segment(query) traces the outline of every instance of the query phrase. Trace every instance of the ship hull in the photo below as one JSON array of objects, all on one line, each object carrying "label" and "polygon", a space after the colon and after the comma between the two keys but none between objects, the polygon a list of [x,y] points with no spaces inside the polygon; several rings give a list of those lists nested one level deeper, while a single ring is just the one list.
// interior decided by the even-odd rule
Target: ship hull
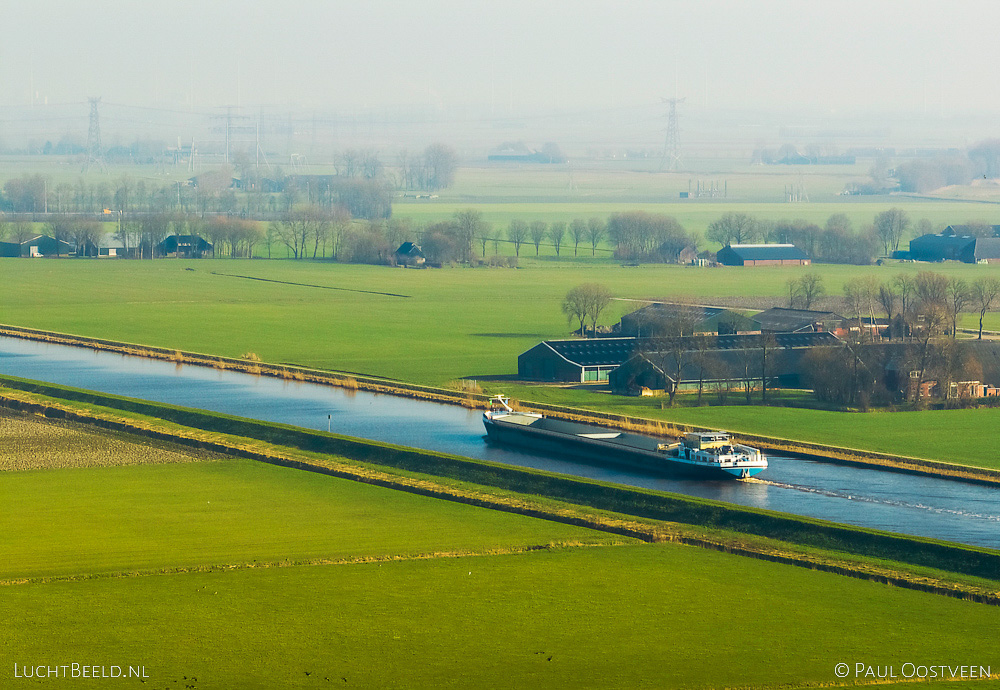
[{"label": "ship hull", "polygon": [[532,420],[521,418],[517,423],[484,417],[484,425],[489,439],[500,444],[516,445],[531,450],[555,453],[586,461],[590,464],[621,466],[676,477],[707,479],[735,479],[751,477],[766,469],[766,462],[761,466],[723,467],[691,462],[656,451],[658,441],[648,437],[559,420],[545,418]]}]

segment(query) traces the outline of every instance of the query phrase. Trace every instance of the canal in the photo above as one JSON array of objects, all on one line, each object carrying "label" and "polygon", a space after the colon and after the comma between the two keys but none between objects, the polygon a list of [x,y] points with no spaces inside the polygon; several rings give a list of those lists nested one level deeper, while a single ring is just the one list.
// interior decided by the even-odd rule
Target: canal
[{"label": "canal", "polygon": [[712,481],[670,478],[629,470],[584,464],[571,459],[486,444],[480,413],[461,407],[187,365],[52,344],[0,337],[0,373],[92,390],[322,430],[329,428],[336,433],[646,488],[661,490],[903,533],[1000,549],[1000,489],[940,479],[769,455],[769,469],[750,481]]}]

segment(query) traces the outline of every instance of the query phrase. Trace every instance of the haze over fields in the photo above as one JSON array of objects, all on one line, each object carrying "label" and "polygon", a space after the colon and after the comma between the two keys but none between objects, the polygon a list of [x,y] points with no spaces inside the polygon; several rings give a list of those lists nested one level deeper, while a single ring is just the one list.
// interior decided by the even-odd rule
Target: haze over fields
[{"label": "haze over fields", "polygon": [[[995,88],[992,67],[1000,62],[1000,44],[994,37],[1000,6],[983,0],[945,4],[931,1],[804,3],[776,0],[745,2],[643,2],[502,0],[485,5],[449,0],[416,3],[321,1],[253,4],[224,0],[210,2],[134,3],[121,0],[17,2],[5,7],[5,37],[0,46],[0,143],[8,147],[33,137],[53,138],[70,131],[86,138],[87,97],[103,97],[104,130],[125,140],[135,136],[188,136],[211,115],[222,116],[226,107],[293,120],[340,118],[339,138],[355,137],[372,143],[411,136],[445,122],[465,139],[494,140],[512,131],[534,138],[662,142],[666,112],[661,97],[686,97],[683,124],[688,142],[714,138],[753,140],[765,126],[808,127],[865,135],[868,128],[947,133],[944,144],[961,146],[992,134],[990,116],[1000,111],[1000,89]],[[443,127],[425,136],[441,138]]]}]

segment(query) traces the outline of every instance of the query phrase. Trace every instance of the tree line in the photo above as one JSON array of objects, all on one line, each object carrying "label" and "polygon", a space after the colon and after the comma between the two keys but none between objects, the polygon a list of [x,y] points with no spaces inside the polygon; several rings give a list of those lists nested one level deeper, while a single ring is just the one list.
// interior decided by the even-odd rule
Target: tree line
[{"label": "tree line", "polygon": [[253,218],[290,211],[299,204],[331,207],[338,204],[348,208],[355,218],[382,219],[390,216],[392,197],[396,191],[411,189],[434,191],[453,185],[458,162],[456,150],[438,142],[415,154],[400,152],[395,169],[383,164],[374,150],[346,150],[334,158],[335,175],[309,175],[287,174],[279,167],[265,171],[245,152],[234,152],[231,165],[224,165],[203,172],[187,180],[158,186],[125,174],[114,180],[79,178],[75,183],[63,182],[56,184],[46,175],[28,174],[6,180],[0,193],[0,211],[19,213],[100,213],[104,210],[150,213],[222,213]]},{"label": "tree line", "polygon": [[[966,312],[978,317],[978,340],[982,339],[985,316],[1000,307],[1000,280],[986,275],[971,281],[922,270],[916,274],[901,273],[883,281],[872,275],[848,280],[843,286],[844,315],[856,322],[856,330],[843,349],[811,351],[807,360],[808,382],[819,399],[840,404],[867,404],[871,401],[886,402],[904,394],[916,401],[925,382],[934,378],[945,393],[952,381],[978,379],[982,374],[966,342],[957,339],[959,317]],[[891,350],[868,346],[894,342],[900,345]],[[896,380],[889,380],[885,374],[891,363],[897,373]],[[824,293],[820,282],[818,294]],[[905,390],[898,390],[904,382]]]}]

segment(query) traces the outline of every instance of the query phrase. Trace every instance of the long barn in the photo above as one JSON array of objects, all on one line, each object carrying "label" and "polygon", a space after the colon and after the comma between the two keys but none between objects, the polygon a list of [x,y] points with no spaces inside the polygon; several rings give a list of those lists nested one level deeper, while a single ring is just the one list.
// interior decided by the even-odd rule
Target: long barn
[{"label": "long barn", "polygon": [[729,266],[801,265],[808,265],[812,262],[806,254],[792,244],[737,244],[735,245],[728,245],[717,252],[717,259],[718,263]]}]

